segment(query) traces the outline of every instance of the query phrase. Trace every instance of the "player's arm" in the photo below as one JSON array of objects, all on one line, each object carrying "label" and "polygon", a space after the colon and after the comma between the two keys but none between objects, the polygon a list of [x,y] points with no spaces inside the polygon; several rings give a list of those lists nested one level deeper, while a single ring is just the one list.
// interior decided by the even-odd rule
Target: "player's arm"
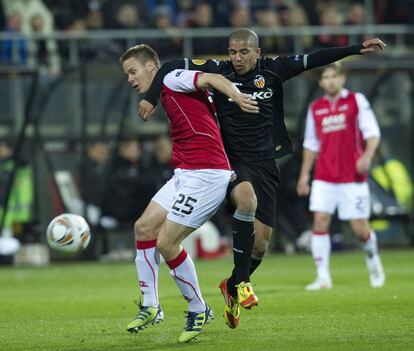
[{"label": "player's arm", "polygon": [[365,144],[366,147],[363,153],[357,161],[356,164],[356,169],[359,175],[360,174],[366,174],[369,172],[372,162],[372,160],[378,147],[380,139],[376,137],[372,137],[365,140],[366,146]]},{"label": "player's arm", "polygon": [[319,152],[320,144],[319,140],[317,136],[316,131],[313,115],[311,107],[308,110],[306,122],[304,142],[303,143],[303,155],[301,169],[299,178],[296,189],[299,196],[305,196],[309,195],[310,191],[310,185],[311,171],[313,167],[316,157],[317,153]]},{"label": "player's arm", "polygon": [[316,153],[308,149],[304,148],[303,151],[303,156],[300,174],[296,189],[299,196],[305,196],[309,195],[310,191],[310,183],[311,171],[313,167],[316,157]]},{"label": "player's arm", "polygon": [[309,54],[304,58],[304,65],[305,69],[311,69],[329,64],[351,55],[364,54],[372,53],[383,50],[386,45],[383,41],[378,38],[375,38],[364,41],[362,44],[356,45],[352,45],[344,47],[336,47],[324,49],[319,50]]},{"label": "player's arm", "polygon": [[365,41],[361,44],[342,47],[335,47],[318,50],[308,54],[301,55],[277,57],[270,61],[270,69],[280,77],[284,81],[285,81],[303,72],[303,71],[312,69],[326,65],[352,55],[358,55],[376,52],[384,49],[386,45],[379,38],[373,38]]},{"label": "player's arm", "polygon": [[243,111],[251,113],[258,113],[259,109],[257,101],[253,100],[249,95],[241,93],[237,87],[233,85],[230,81],[219,74],[209,73],[203,73],[201,72],[197,75],[196,86],[198,89],[209,88],[213,88],[217,90],[226,95],[239,105],[239,106]]},{"label": "player's arm", "polygon": [[370,104],[364,95],[360,93],[356,93],[356,100],[358,107],[358,125],[361,132],[365,141],[365,149],[363,153],[356,163],[356,169],[359,174],[364,174],[368,173],[371,166],[372,160],[378,147],[380,139],[380,131],[378,123]]},{"label": "player's arm", "polygon": [[180,59],[168,61],[162,64],[160,68],[157,72],[148,91],[140,102],[138,108],[138,114],[142,119],[146,120],[154,113],[157,102],[161,92],[165,76],[170,72],[176,69],[185,69],[196,70],[206,72],[218,73],[220,61],[206,60],[191,60],[184,58],[185,59]]}]

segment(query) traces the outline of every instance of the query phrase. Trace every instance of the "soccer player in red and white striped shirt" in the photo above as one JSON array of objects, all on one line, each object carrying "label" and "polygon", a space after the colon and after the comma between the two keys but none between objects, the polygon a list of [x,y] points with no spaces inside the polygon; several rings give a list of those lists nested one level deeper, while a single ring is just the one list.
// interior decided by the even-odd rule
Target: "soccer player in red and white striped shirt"
[{"label": "soccer player in red and white striped shirt", "polygon": [[[202,331],[204,326],[212,317],[212,312],[202,297],[193,261],[180,244],[189,234],[207,221],[215,212],[225,196],[232,173],[229,161],[224,148],[215,114],[215,107],[209,93],[206,89],[211,87],[220,91],[236,102],[243,110],[254,113],[258,112],[257,104],[250,96],[243,94],[229,81],[220,75],[180,69],[172,71],[164,77],[160,99],[170,123],[173,148],[172,161],[175,169],[174,175],[155,195],[140,218],[136,221],[135,228],[137,254],[136,265],[142,297],[139,311],[135,319],[127,325],[128,332],[136,332],[163,320],[163,316],[158,297],[158,275],[161,253],[170,269],[170,273],[188,304],[187,323],[179,338],[179,342],[187,342],[193,339]],[[140,93],[146,93],[160,65],[157,53],[149,45],[141,44],[128,49],[121,57],[120,62],[131,86]]]},{"label": "soccer player in red and white striped shirt", "polygon": [[[319,84],[326,94],[322,97],[311,103],[308,110],[303,148],[303,158],[300,176],[297,186],[297,193],[302,196],[310,195],[310,208],[314,216],[311,248],[318,275],[314,282],[306,286],[306,290],[328,289],[332,287],[332,281],[329,266],[331,247],[329,229],[332,215],[337,209],[339,219],[349,221],[353,230],[365,253],[366,262],[372,287],[382,287],[385,282],[385,276],[379,255],[376,234],[369,226],[370,202],[367,178],[371,163],[380,138],[379,126],[369,103],[363,94],[344,89],[345,78],[339,63],[333,63],[322,68]],[[316,161],[311,189],[309,185],[311,169]]]}]

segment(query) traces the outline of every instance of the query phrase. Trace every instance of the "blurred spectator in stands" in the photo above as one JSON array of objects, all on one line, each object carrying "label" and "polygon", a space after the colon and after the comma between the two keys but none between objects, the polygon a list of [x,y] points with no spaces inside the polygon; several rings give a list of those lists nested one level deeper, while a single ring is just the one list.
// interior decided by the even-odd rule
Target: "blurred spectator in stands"
[{"label": "blurred spectator in stands", "polygon": [[[31,35],[33,33],[48,34],[54,32],[54,23],[52,13],[41,0],[3,0],[4,11],[7,15],[12,12],[16,12],[20,13],[22,20],[22,33]],[[30,67],[37,67],[40,63],[41,72],[48,74],[55,74],[59,73],[61,69],[60,58],[57,45],[56,40],[52,39],[43,39],[39,40],[28,40],[28,60],[27,62]],[[47,63],[37,61],[44,59],[44,53],[46,56]]]},{"label": "blurred spectator in stands", "polygon": [[317,37],[317,42],[316,44],[318,48],[337,46],[344,46],[348,45],[348,39],[346,35],[338,34],[331,34],[331,30],[337,26],[341,25],[341,20],[340,15],[335,5],[331,4],[323,8],[320,14],[320,24],[325,27],[325,32]]},{"label": "blurred spectator in stands", "polygon": [[144,0],[143,2],[147,8],[149,14],[153,14],[156,9],[160,6],[164,6],[168,8],[170,13],[172,17],[172,24],[175,25],[175,20],[177,13],[177,0]]},{"label": "blurred spectator in stands", "polygon": [[87,157],[85,165],[83,178],[84,187],[82,195],[86,203],[95,206],[100,210],[102,209],[106,184],[106,179],[110,154],[109,144],[103,141],[95,141],[87,144]]},{"label": "blurred spectator in stands", "polygon": [[248,27],[250,26],[252,22],[250,8],[246,6],[237,6],[235,7],[234,7],[230,14],[229,21],[229,26],[235,28]]},{"label": "blurred spectator in stands", "polygon": [[265,55],[274,55],[286,52],[286,38],[281,36],[277,36],[277,30],[280,25],[278,15],[276,11],[272,8],[267,7],[263,9],[259,9],[255,12],[256,22],[257,27],[273,28],[275,35],[262,35],[260,38],[260,47]]},{"label": "blurred spectator in stands", "polygon": [[[27,41],[24,39],[9,39],[5,40],[0,40],[0,61],[4,63],[22,65],[26,64],[27,60]],[[5,32],[11,34],[17,34],[21,33],[21,28],[22,20],[21,15],[18,11],[13,11],[7,15],[6,19],[6,23]]]},{"label": "blurred spectator in stands", "polygon": [[[310,51],[313,45],[313,36],[306,34],[302,34],[296,37],[297,43],[295,44],[293,37],[287,37],[288,45],[288,49],[287,53],[304,52]],[[290,8],[289,15],[289,19],[288,26],[295,27],[308,26],[309,22],[307,14],[302,6],[294,6]]]},{"label": "blurred spectator in stands", "polygon": [[134,242],[130,235],[131,227],[136,218],[140,216],[144,210],[147,204],[156,192],[156,185],[152,170],[148,165],[146,158],[143,153],[141,144],[136,137],[125,137],[117,147],[117,151],[108,168],[107,178],[100,225],[108,230],[108,240],[109,252],[100,259],[109,260],[131,259],[135,251],[130,249],[134,246]]},{"label": "blurred spectator in stands", "polygon": [[[40,69],[41,73],[52,74],[58,74],[61,70],[60,56],[58,49],[56,41],[51,39],[41,39],[34,41],[29,41],[29,64]],[[46,23],[45,19],[42,14],[34,14],[30,19],[31,29],[33,33],[45,34],[49,33],[46,29]]]},{"label": "blurred spectator in stands", "polygon": [[107,232],[101,225],[104,202],[106,194],[107,177],[110,155],[110,148],[108,143],[103,141],[98,140],[92,142],[87,145],[87,157],[84,165],[82,169],[82,196],[85,203],[88,223],[90,224],[92,233],[91,240],[86,250],[82,253],[81,257],[85,259],[97,259],[100,254],[105,254],[109,252],[109,248]]},{"label": "blurred spectator in stands", "polygon": [[164,30],[168,37],[152,39],[148,42],[158,53],[162,57],[177,57],[182,56],[182,39],[174,35],[174,30],[175,28],[172,23],[172,17],[171,11],[169,7],[165,5],[160,5],[154,9],[152,20],[152,25],[154,28]]},{"label": "blurred spectator in stands", "polygon": [[[358,2],[353,2],[355,3],[351,3],[347,10],[346,16],[345,25],[362,25],[366,24],[365,21],[365,9],[364,5]],[[352,39],[352,43],[358,43],[368,39],[368,35],[358,34],[360,35],[356,35],[350,36],[350,39]]]},{"label": "blurred spectator in stands", "polygon": [[375,13],[376,23],[387,24],[414,24],[414,1],[410,0],[376,0],[375,3]]},{"label": "blurred spectator in stands", "polygon": [[[228,44],[227,42],[227,38],[218,38],[205,37],[201,38],[197,38],[193,39],[193,52],[194,56],[211,55],[223,55],[227,53]],[[214,26],[214,15],[212,6],[208,2],[204,1],[199,1],[194,7],[192,13],[192,20],[190,25],[192,28],[205,29],[210,28]],[[208,33],[208,30],[205,31]]]},{"label": "blurred spectator in stands", "polygon": [[174,171],[171,164],[172,146],[171,140],[169,135],[159,135],[153,142],[155,158],[155,164],[153,173],[156,178],[156,184],[157,190],[161,188],[173,175]]},{"label": "blurred spectator in stands", "polygon": [[32,220],[33,214],[34,191],[33,184],[33,174],[31,166],[25,160],[21,160],[17,167],[8,197],[7,213],[4,213],[7,187],[9,184],[10,179],[13,175],[13,170],[15,166],[15,161],[13,158],[13,147],[9,141],[0,141],[0,221],[3,221],[2,231],[0,235],[8,237],[13,236],[13,225],[28,223]]},{"label": "blurred spectator in stands", "polygon": [[115,14],[114,29],[132,29],[145,28],[147,24],[138,7],[130,3],[126,3],[121,5],[120,5]]},{"label": "blurred spectator in stands", "polygon": [[[112,62],[118,58],[120,53],[124,48],[126,44],[124,40],[113,40],[105,38],[106,39],[99,39],[83,40],[79,42],[81,55],[84,62]],[[90,7],[83,20],[74,24],[73,29],[80,31],[84,31],[101,30],[105,29],[104,15],[101,7]]]},{"label": "blurred spectator in stands", "polygon": [[287,26],[289,25],[289,21],[290,9],[285,3],[281,3],[281,4],[277,6],[277,11],[279,18],[279,22],[281,26]]},{"label": "blurred spectator in stands", "polygon": [[144,164],[141,143],[135,137],[130,137],[122,140],[118,147],[118,151],[112,163],[108,172],[108,179],[104,209],[104,214],[115,218],[121,223],[133,223],[137,217],[139,217],[156,191],[154,181],[149,168]]},{"label": "blurred spectator in stands", "polygon": [[315,3],[315,1],[303,0],[297,0],[297,5],[302,7],[308,19],[309,25],[319,25],[319,14],[318,16],[319,11]]},{"label": "blurred spectator in stands", "polygon": [[192,14],[193,6],[193,1],[191,0],[177,0],[177,6],[176,23],[177,27],[184,28],[191,26],[191,22],[193,13]]},{"label": "blurred spectator in stands", "polygon": [[50,10],[54,17],[55,28],[58,30],[71,30],[74,25],[75,29],[83,19],[88,11],[89,3],[92,3],[94,1],[76,0],[43,0],[45,4]]},{"label": "blurred spectator in stands", "polygon": [[361,25],[365,24],[365,9],[364,5],[358,2],[354,2],[356,3],[351,3],[347,10],[346,16],[345,25]]},{"label": "blurred spectator in stands", "polygon": [[125,0],[108,0],[103,2],[102,7],[105,23],[105,27],[108,29],[136,29],[148,27],[148,21],[146,20],[150,17],[145,4],[143,1]]}]

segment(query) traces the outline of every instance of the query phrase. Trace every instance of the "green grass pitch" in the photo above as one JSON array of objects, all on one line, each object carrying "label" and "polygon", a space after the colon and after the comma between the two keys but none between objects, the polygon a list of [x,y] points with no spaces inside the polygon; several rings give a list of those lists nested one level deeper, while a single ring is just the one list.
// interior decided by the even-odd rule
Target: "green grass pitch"
[{"label": "green grass pitch", "polygon": [[254,276],[255,291],[260,299],[260,306],[249,311],[243,309],[239,328],[231,330],[224,324],[222,316],[223,300],[216,285],[230,271],[232,263],[230,258],[217,261],[200,261],[196,262],[201,287],[205,298],[215,311],[215,319],[198,339],[183,346],[176,341],[184,325],[184,312],[186,304],[168,273],[167,267],[162,264],[160,276],[160,301],[165,314],[165,321],[135,335],[129,335],[124,327],[135,316],[136,308],[132,301],[138,293],[134,263],[82,263],[56,264],[43,268],[0,268],[0,350],[199,350],[368,350],[414,350],[414,250],[394,251],[382,250],[382,256],[387,276],[387,283],[383,289],[370,289],[362,252],[335,253],[332,258],[333,290],[306,293],[303,286],[314,278],[313,264],[310,255],[269,255]]}]

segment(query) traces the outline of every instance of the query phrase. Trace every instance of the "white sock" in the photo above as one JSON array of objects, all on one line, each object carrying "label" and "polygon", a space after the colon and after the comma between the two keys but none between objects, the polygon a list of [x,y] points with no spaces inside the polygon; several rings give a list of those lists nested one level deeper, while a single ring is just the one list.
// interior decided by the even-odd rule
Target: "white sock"
[{"label": "white sock", "polygon": [[143,299],[143,306],[159,307],[158,290],[158,276],[160,261],[160,255],[159,251],[156,247],[156,240],[149,241],[136,241],[137,253],[135,262],[138,275],[139,283]]},{"label": "white sock", "polygon": [[374,231],[371,231],[368,238],[365,242],[362,243],[362,248],[366,254],[367,256],[372,257],[378,254],[378,250],[377,241],[376,235]]},{"label": "white sock", "polygon": [[374,231],[371,231],[369,236],[367,240],[366,241],[362,243],[362,248],[364,251],[366,255],[366,262],[369,273],[370,272],[377,270],[382,270],[382,265],[378,252],[378,248],[377,239],[376,235]]},{"label": "white sock", "polygon": [[166,262],[170,269],[170,273],[173,278],[174,279],[184,298],[189,304],[188,311],[199,313],[205,311],[206,305],[201,293],[198,282],[195,266],[191,258],[184,249],[183,249],[179,255],[174,259]]},{"label": "white sock", "polygon": [[331,279],[329,266],[329,262],[331,250],[331,242],[329,233],[312,232],[311,241],[311,248],[312,254],[315,264],[317,271],[317,277],[320,279],[326,279],[330,280]]}]

